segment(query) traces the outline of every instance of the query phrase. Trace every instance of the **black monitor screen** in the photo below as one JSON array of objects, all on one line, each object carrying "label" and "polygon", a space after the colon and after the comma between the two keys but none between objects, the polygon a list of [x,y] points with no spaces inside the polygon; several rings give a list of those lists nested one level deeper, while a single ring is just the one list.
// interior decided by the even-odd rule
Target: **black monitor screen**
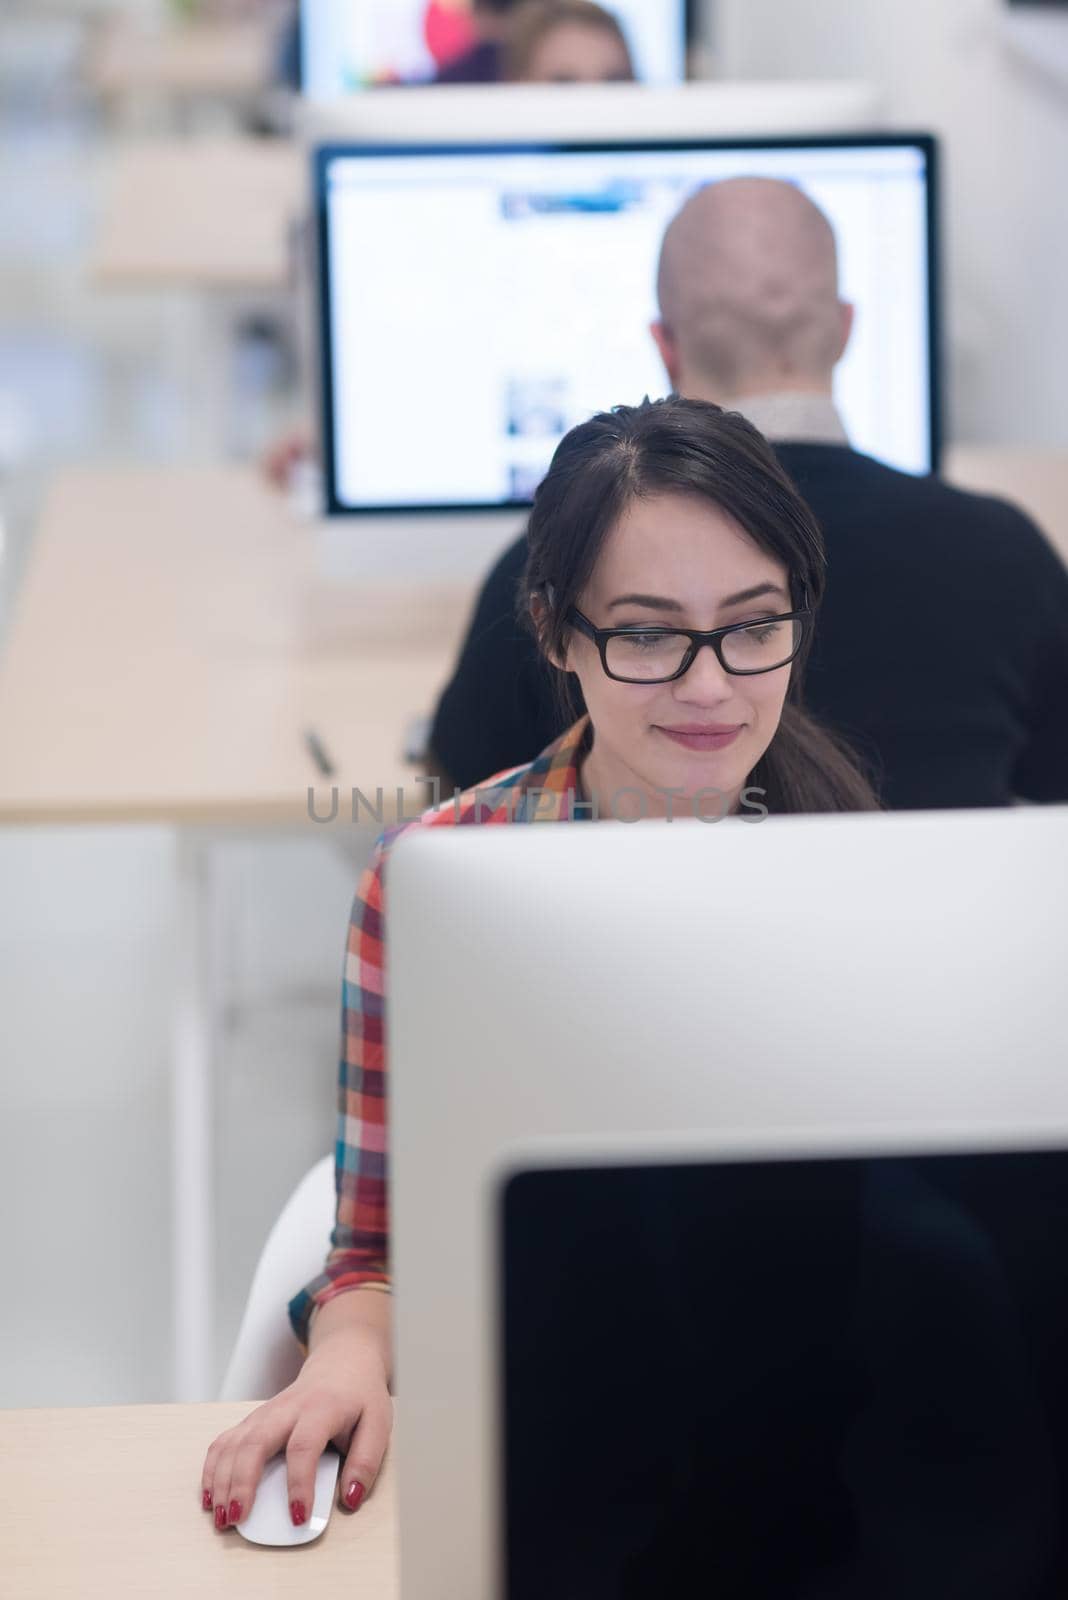
[{"label": "black monitor screen", "polygon": [[523,1172],[506,1185],[501,1209],[504,1550],[507,1600],[640,1600],[701,1595],[726,1600],[880,1600],[1051,1600],[1068,1595],[1065,1486],[1068,1467],[1068,1154],[1027,1154],[653,1166]]}]

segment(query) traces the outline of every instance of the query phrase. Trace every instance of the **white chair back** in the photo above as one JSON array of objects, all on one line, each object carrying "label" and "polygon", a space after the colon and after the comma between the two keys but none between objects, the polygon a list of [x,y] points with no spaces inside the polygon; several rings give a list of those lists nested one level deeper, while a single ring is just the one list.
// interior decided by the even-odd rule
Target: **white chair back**
[{"label": "white chair back", "polygon": [[268,1235],[254,1274],[242,1321],[218,1398],[227,1401],[263,1400],[275,1395],[295,1378],[303,1359],[288,1318],[287,1304],[299,1288],[321,1270],[335,1216],[334,1157],[326,1156],[307,1173],[292,1194]]}]

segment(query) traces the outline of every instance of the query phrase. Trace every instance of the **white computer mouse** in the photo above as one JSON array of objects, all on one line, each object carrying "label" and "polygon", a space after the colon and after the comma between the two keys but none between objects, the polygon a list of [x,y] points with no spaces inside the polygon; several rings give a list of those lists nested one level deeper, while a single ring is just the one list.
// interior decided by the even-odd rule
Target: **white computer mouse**
[{"label": "white computer mouse", "polygon": [[334,1505],[341,1456],[331,1448],[323,1454],[318,1463],[313,1504],[306,1522],[300,1526],[293,1525],[290,1513],[285,1455],[276,1456],[267,1463],[250,1512],[237,1526],[237,1531],[248,1541],[263,1545],[292,1546],[314,1541],[325,1529]]}]

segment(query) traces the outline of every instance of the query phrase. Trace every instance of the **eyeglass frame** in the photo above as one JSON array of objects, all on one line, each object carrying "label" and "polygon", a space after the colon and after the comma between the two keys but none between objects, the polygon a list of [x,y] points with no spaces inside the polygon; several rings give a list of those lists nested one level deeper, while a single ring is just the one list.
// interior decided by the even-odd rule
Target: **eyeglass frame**
[{"label": "eyeglass frame", "polygon": [[[755,676],[778,670],[792,663],[798,657],[806,638],[806,632],[814,613],[812,607],[804,606],[790,612],[729,625],[717,629],[705,631],[660,625],[599,629],[573,605],[564,619],[596,644],[605,674],[612,681],[638,685],[661,684],[676,681],[690,670],[700,649],[711,645],[722,669],[731,676]],[[621,677],[610,670],[607,661],[607,647],[612,638],[635,634],[677,635],[688,637],[690,644],[677,671],[667,677],[638,679]],[[735,669],[724,660],[722,642],[723,636],[771,622],[800,621],[801,626],[795,648],[787,658],[771,667],[748,669]]]}]

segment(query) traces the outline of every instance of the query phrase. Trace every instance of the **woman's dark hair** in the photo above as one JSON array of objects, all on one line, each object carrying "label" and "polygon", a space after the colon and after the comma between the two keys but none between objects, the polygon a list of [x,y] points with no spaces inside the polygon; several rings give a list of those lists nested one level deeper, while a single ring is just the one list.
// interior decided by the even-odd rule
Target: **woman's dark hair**
[{"label": "woman's dark hair", "polygon": [[[634,500],[664,493],[684,494],[714,503],[788,571],[793,606],[817,609],[824,591],[826,562],[822,536],[812,513],[780,465],[766,440],[744,417],[704,401],[675,397],[612,409],[572,429],[558,445],[547,474],[535,494],[527,530],[528,558],[518,598],[520,614],[532,627],[531,596],[541,599],[544,615],[536,629],[543,656],[563,658],[570,631],[566,619],[589,580],[607,536]],[[790,687],[778,731],[747,782],[763,791],[768,811],[782,813],[878,809],[872,790],[847,747],[812,718],[802,706],[803,669],[811,639],[811,628],[802,653],[793,664]],[[568,674],[556,671],[563,707],[573,712]]]}]

